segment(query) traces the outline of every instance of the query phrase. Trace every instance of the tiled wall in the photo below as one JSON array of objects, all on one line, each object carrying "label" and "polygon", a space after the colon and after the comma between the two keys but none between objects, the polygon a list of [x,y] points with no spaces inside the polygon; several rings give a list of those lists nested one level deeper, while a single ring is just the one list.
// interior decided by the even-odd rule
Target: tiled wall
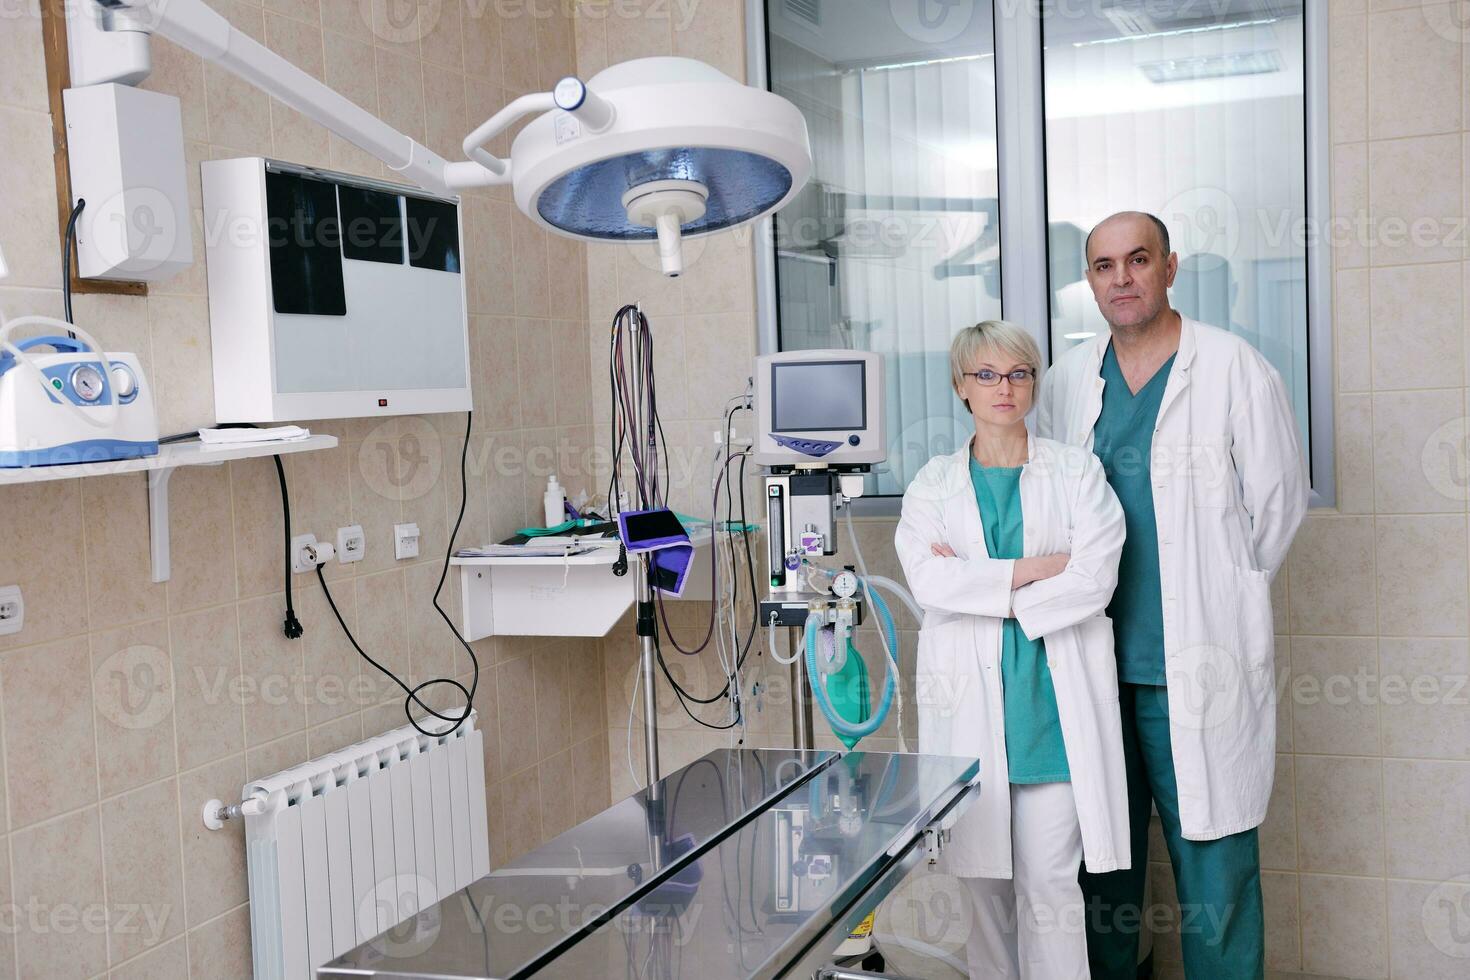
[{"label": "tiled wall", "polygon": [[[0,584],[20,584],[27,603],[25,632],[0,640],[0,841],[0,977],[242,977],[250,974],[248,904],[241,827],[208,833],[197,816],[206,798],[237,799],[243,782],[404,723],[400,696],[355,657],[310,575],[293,580],[304,639],[282,639],[281,513],[274,469],[268,460],[180,470],[172,479],[173,577],[166,585],[150,584],[145,483],[139,474],[0,488]],[[476,415],[462,543],[482,542],[541,519],[541,491],[551,469],[573,486],[590,437],[584,253],[578,245],[544,234],[517,214],[504,188],[471,192],[465,202]],[[231,22],[451,159],[465,133],[515,94],[542,89],[572,68],[573,22],[561,6],[446,0],[404,8],[348,0],[215,0]],[[463,420],[445,417],[309,425],[341,438],[339,449],[287,458],[294,532],[334,539],[336,527],[359,522],[367,530],[367,560],[327,574],[339,606],[368,651],[416,681],[450,672],[467,681],[470,663],[429,605],[459,497],[458,465]],[[181,97],[196,225],[193,268],[142,298],[77,297],[76,319],[112,349],[136,351],[155,390],[165,433],[213,423],[208,317],[197,177],[199,160],[256,154],[385,177],[373,159],[164,40],[154,40],[151,86]],[[600,647],[594,642],[476,642],[483,669],[476,703],[486,735],[492,858],[499,864],[609,803]],[[61,312],[55,192],[39,23],[35,9],[14,5],[0,22],[0,240],[13,275],[0,286],[0,306],[10,315]],[[393,561],[391,524],[416,520],[423,533],[420,560]],[[450,574],[443,605],[457,616],[458,581]]]},{"label": "tiled wall", "polygon": [[[1261,840],[1271,970],[1355,977],[1460,978],[1470,972],[1470,628],[1470,538],[1467,534],[1470,350],[1463,311],[1468,283],[1466,159],[1470,159],[1470,35],[1458,5],[1414,0],[1330,0],[1334,223],[1321,229],[1334,251],[1338,506],[1310,513],[1274,590],[1280,692],[1276,791]],[[690,443],[707,445],[713,407],[738,388],[738,368],[753,352],[749,255],[720,264],[718,287],[660,280],[631,251],[592,249],[588,252],[590,315],[605,318],[618,302],[642,299],[664,348],[680,348],[660,377],[661,390],[683,357],[693,402],[676,418],[691,419]],[[583,72],[641,54],[715,52],[724,71],[743,77],[742,3],[706,0],[692,23],[577,19],[577,57]],[[616,797],[635,782],[623,757],[631,741],[632,767],[642,780],[641,727],[626,731],[635,655],[630,630],[604,643],[611,777]],[[661,746],[666,771],[727,740],[690,723],[660,685]],[[896,575],[891,522],[860,522],[865,555],[876,573]],[[752,739],[773,745],[791,738],[785,700],[751,716]],[[689,686],[709,691],[719,672],[709,660],[674,657]],[[1161,903],[1172,901],[1173,887],[1156,834],[1151,880]],[[701,610],[691,604],[674,623],[686,643],[702,634]],[[1177,938],[1161,935],[1158,960],[1179,977]],[[730,365],[723,374],[705,374],[720,390],[701,392],[692,381],[711,362]],[[709,313],[728,318],[728,328],[708,334]],[[912,633],[904,630],[905,669],[910,674]],[[779,677],[766,663],[749,680]],[[605,395],[594,413],[606,418]]]}]

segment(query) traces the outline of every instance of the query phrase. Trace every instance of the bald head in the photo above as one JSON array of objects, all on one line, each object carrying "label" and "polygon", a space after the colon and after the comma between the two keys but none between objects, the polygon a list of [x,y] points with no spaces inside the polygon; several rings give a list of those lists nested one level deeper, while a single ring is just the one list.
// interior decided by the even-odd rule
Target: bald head
[{"label": "bald head", "polygon": [[1172,284],[1177,270],[1177,257],[1172,254],[1167,227],[1157,217],[1141,212],[1122,212],[1105,219],[1094,228],[1087,241],[1087,279],[1103,316],[1113,330],[1147,329],[1169,311],[1167,291]]},{"label": "bald head", "polygon": [[1092,257],[1091,251],[1094,236],[1105,227],[1125,223],[1132,225],[1141,222],[1151,226],[1157,241],[1161,258],[1165,258],[1171,253],[1171,243],[1169,230],[1161,219],[1150,213],[1138,211],[1123,211],[1112,215],[1097,224],[1088,235],[1085,245],[1085,256],[1090,264]]}]

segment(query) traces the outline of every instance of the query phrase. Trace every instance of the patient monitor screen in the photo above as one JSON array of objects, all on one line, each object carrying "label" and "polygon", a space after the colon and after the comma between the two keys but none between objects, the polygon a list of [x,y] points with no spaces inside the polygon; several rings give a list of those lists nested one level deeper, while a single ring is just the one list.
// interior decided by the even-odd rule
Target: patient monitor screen
[{"label": "patient monitor screen", "polygon": [[772,365],[772,395],[771,414],[774,432],[861,430],[866,428],[865,365],[863,361],[778,362]]}]

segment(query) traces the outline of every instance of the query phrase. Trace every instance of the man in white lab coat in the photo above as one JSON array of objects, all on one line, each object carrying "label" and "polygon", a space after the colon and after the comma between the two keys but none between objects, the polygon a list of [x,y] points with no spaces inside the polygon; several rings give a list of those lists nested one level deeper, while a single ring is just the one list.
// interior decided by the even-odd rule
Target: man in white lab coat
[{"label": "man in white lab coat", "polygon": [[1093,450],[1124,509],[1127,533],[1116,592],[1107,610],[1115,627],[1133,855],[1129,870],[1081,876],[1088,903],[1089,958],[1094,979],[1134,978],[1146,871],[1150,802],[1157,806],[1177,886],[1185,974],[1192,980],[1264,976],[1264,933],[1257,834],[1271,794],[1275,761],[1274,654],[1270,586],[1306,510],[1309,490],[1296,420],[1281,377],[1264,357],[1237,336],[1183,317],[1170,307],[1167,293],[1179,267],[1163,222],[1150,215],[1127,211],[1100,222],[1087,241],[1088,281],[1110,330],[1062,356],[1044,378],[1037,402],[1037,434]]}]

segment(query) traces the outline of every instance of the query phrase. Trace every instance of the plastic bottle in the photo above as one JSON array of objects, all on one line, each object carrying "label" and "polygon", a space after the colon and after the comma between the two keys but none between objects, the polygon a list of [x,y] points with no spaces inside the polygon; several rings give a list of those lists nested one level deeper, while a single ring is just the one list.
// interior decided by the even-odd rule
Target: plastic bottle
[{"label": "plastic bottle", "polygon": [[558,482],[555,473],[549,477],[546,491],[543,498],[545,527],[554,527],[566,521],[565,510],[565,495],[564,490]]}]

